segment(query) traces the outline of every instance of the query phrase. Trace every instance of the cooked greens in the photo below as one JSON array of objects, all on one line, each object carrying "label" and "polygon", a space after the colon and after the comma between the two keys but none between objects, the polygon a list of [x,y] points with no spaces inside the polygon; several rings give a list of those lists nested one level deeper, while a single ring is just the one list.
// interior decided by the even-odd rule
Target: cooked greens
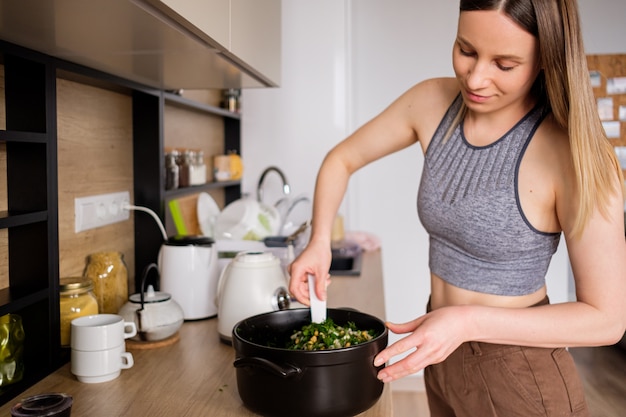
[{"label": "cooked greens", "polygon": [[337,349],[343,348],[366,342],[377,336],[375,330],[359,330],[354,322],[349,321],[346,325],[340,326],[334,323],[332,319],[329,318],[321,323],[312,323],[305,325],[299,330],[294,331],[290,338],[287,348],[293,350],[305,350],[309,351]]}]

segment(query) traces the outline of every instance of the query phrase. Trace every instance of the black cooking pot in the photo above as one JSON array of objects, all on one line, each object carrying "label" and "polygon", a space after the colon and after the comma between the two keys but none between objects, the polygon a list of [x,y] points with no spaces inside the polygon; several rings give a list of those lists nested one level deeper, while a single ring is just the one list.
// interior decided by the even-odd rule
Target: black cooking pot
[{"label": "black cooking pot", "polygon": [[365,411],[375,404],[382,393],[383,383],[376,378],[377,372],[385,366],[373,366],[374,357],[388,345],[388,332],[383,321],[367,314],[347,309],[328,309],[328,316],[339,326],[353,321],[358,329],[375,331],[378,336],[367,342],[341,349],[318,351],[289,350],[285,348],[294,331],[311,322],[310,309],[292,309],[261,314],[242,320],[234,326],[232,342],[236,352],[235,366],[239,394],[245,406],[251,410],[264,416],[279,417],[342,417],[353,416]]}]

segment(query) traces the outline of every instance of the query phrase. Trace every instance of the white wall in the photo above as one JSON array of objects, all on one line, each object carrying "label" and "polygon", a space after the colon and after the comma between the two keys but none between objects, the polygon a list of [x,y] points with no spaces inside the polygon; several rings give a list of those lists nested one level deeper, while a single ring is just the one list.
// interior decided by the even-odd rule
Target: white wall
[{"label": "white wall", "polygon": [[[283,20],[282,83],[279,89],[245,90],[242,97],[243,119],[243,156],[246,166],[243,181],[244,192],[255,194],[258,177],[265,166],[276,165],[285,171],[295,193],[312,194],[317,170],[326,152],[346,135],[375,115],[414,83],[433,76],[452,75],[451,50],[456,28],[458,2],[452,1],[410,0],[382,1],[378,0],[284,0],[282,4]],[[408,320],[422,314],[428,295],[427,238],[417,218],[416,195],[423,158],[415,146],[368,166],[353,176],[343,208],[347,229],[372,232],[382,240],[387,318],[394,321]],[[626,27],[622,20],[626,13],[626,2],[610,0],[580,0],[585,41],[588,53],[624,53],[626,49]],[[563,242],[549,270],[549,293],[553,302],[567,299],[567,256]]]},{"label": "white wall", "polygon": [[[282,74],[281,87],[277,89],[243,90],[242,98],[242,156],[244,163],[243,192],[255,195],[258,179],[264,168],[274,164],[286,173],[294,194],[305,193],[312,197],[316,173],[327,151],[348,134],[345,99],[347,86],[346,81],[347,37],[345,28],[346,6],[345,1],[329,0],[311,2],[304,0],[283,0],[282,5]],[[268,190],[273,192],[272,182],[278,178],[273,175],[268,177]]]}]

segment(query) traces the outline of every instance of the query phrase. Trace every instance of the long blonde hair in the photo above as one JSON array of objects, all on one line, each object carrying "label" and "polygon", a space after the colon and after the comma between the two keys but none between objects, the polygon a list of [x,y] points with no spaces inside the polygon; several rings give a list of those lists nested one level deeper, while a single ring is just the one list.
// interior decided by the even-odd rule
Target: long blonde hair
[{"label": "long blonde hair", "polygon": [[[583,43],[577,1],[573,0],[460,0],[460,11],[489,10],[498,10],[504,13],[524,29],[538,39],[542,71],[535,82],[533,92],[539,100],[548,104],[557,123],[568,132],[572,159],[576,175],[577,191],[577,214],[572,231],[573,236],[579,236],[596,209],[603,215],[607,215],[606,208],[611,196],[620,191],[616,186],[616,176],[623,184],[623,174],[612,146],[608,140],[599,117],[591,85]],[[459,124],[467,110],[464,105],[453,125]]]}]

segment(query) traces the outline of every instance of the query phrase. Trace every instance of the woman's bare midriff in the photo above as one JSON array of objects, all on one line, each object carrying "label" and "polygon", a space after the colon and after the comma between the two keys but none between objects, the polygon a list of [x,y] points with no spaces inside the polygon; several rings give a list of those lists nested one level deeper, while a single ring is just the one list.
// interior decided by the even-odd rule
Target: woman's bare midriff
[{"label": "woman's bare midriff", "polygon": [[537,304],[544,299],[547,293],[545,286],[531,294],[520,296],[505,296],[481,293],[456,287],[448,283],[436,275],[431,273],[431,297],[430,301],[432,310],[447,306],[466,305],[478,305],[494,307],[520,308],[527,307]]}]

